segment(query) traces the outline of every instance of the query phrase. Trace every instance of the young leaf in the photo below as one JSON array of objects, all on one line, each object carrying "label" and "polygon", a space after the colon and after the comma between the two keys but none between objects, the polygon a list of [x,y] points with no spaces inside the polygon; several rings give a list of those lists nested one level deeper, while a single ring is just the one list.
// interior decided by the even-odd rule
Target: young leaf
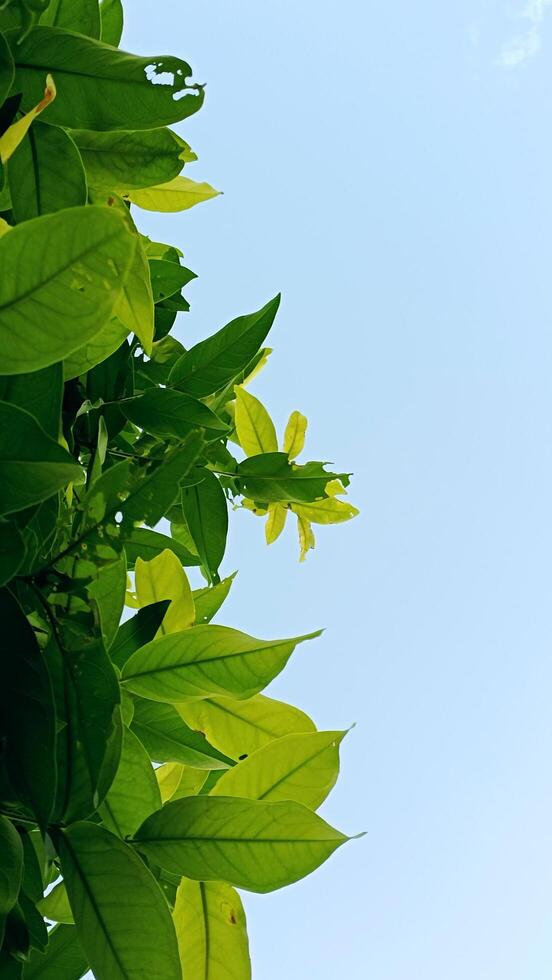
[{"label": "young leaf", "polygon": [[186,798],[170,803],[146,819],[135,835],[136,846],[147,858],[168,871],[201,881],[221,880],[248,890],[263,893],[291,884],[310,873],[326,860],[347,838],[301,804],[290,802],[270,803],[225,797],[198,796]]},{"label": "young leaf", "polygon": [[192,768],[204,770],[226,770],[234,761],[211,746],[202,733],[191,729],[183,720],[173,706],[136,698],[134,704],[134,715],[132,723],[133,730],[147,750],[151,758],[158,762],[176,762]]},{"label": "young leaf", "polygon": [[188,84],[187,80],[192,74],[190,66],[176,57],[140,57],[122,52],[91,39],[55,27],[37,27],[19,44],[19,31],[10,31],[6,36],[11,48],[16,67],[15,85],[24,92],[23,109],[37,104],[42,95],[45,63],[58,82],[58,97],[49,109],[49,123],[66,127],[94,130],[146,130],[171,124],[185,118],[199,109],[204,98],[201,86]]},{"label": "young leaf", "polygon": [[18,603],[5,588],[0,593],[0,620],[6,641],[0,663],[0,699],[1,733],[5,741],[5,763],[8,775],[23,802],[32,809],[40,826],[44,828],[50,819],[56,790],[56,712],[50,680],[42,652],[39,648],[32,628]]},{"label": "young leaf", "polygon": [[7,514],[19,511],[49,497],[71,481],[83,483],[83,471],[71,455],[43,431],[33,416],[23,409],[5,402],[0,402],[0,513]]},{"label": "young leaf", "polygon": [[232,887],[222,882],[198,882],[183,878],[178,888],[173,915],[184,976],[189,980],[206,980],[209,976],[227,980],[251,980],[251,968],[245,915],[240,897]]},{"label": "young leaf", "polygon": [[123,735],[122,752],[116,776],[99,811],[103,824],[110,830],[123,838],[133,833],[146,817],[161,806],[161,799],[155,774],[146,750],[132,731],[125,729]]},{"label": "young leaf", "polygon": [[274,425],[267,411],[259,400],[242,387],[237,386],[235,390],[236,396],[235,419],[236,431],[240,445],[248,457],[263,453],[277,452],[278,448],[276,432]]},{"label": "young leaf", "polygon": [[172,550],[167,549],[147,563],[138,557],[135,568],[135,589],[137,598],[141,606],[146,606],[164,599],[172,600],[159,629],[160,634],[173,633],[193,625],[195,621],[195,606],[189,582],[180,562]]},{"label": "young leaf", "polygon": [[298,516],[297,519],[298,530],[300,549],[300,556],[299,560],[303,563],[309,550],[315,549],[315,538],[310,521],[302,516]]},{"label": "young leaf", "polygon": [[13,217],[18,223],[46,214],[87,203],[87,184],[83,166],[78,150],[69,135],[60,128],[36,122],[16,150],[9,165],[9,171],[13,178],[10,183]]},{"label": "young leaf", "polygon": [[308,424],[308,420],[298,410],[291,413],[287,424],[284,436],[283,451],[287,454],[289,459],[293,459],[300,454],[304,447],[306,431]]},{"label": "young leaf", "polygon": [[288,509],[280,504],[275,503],[268,506],[268,514],[265,526],[265,538],[268,545],[276,541],[284,529],[288,513]]},{"label": "young leaf", "polygon": [[250,698],[264,688],[282,670],[298,643],[317,637],[317,633],[286,640],[263,641],[227,627],[210,625],[200,625],[184,631],[164,636],[149,643],[134,654],[124,665],[121,682],[132,692],[153,700],[176,703],[191,698],[203,698],[215,695],[233,696],[240,699]]},{"label": "young leaf", "polygon": [[184,164],[188,146],[177,134],[166,128],[152,130],[113,132],[98,132],[87,130],[71,130],[71,135],[79,149],[90,184],[95,188],[123,194],[129,191],[167,182],[179,174]]},{"label": "young leaf", "polygon": [[145,210],[160,212],[179,212],[190,208],[204,201],[214,198],[221,193],[205,182],[197,182],[183,176],[177,176],[168,182],[142,189],[128,190],[126,195],[132,203]]},{"label": "young leaf", "polygon": [[199,483],[183,488],[181,496],[182,508],[187,525],[201,561],[204,573],[210,584],[219,582],[218,569],[225,552],[228,527],[228,516],[226,499],[219,481],[208,469],[202,469],[202,479]]},{"label": "young leaf", "polygon": [[339,770],[339,745],[345,733],[332,731],[287,735],[264,745],[232,769],[223,774],[211,791],[211,795],[218,795],[270,801],[294,800],[316,811],[336,782]]},{"label": "young leaf", "polygon": [[216,698],[179,704],[176,709],[189,725],[204,732],[209,741],[221,751],[235,759],[239,759],[255,751],[272,740],[293,733],[312,732],[316,730],[313,722],[306,714],[295,707],[260,694],[250,699],[242,701],[226,698]]},{"label": "young leaf", "polygon": [[0,137],[0,160],[4,164],[10,159],[28,132],[33,122],[56,98],[56,87],[52,77],[49,73],[46,77],[46,87],[39,102],[29,111],[10,126]]},{"label": "young leaf", "polygon": [[98,0],[51,0],[50,4],[40,18],[40,23],[44,25],[62,28],[95,38],[100,38],[100,16]]},{"label": "young leaf", "polygon": [[88,965],[84,952],[78,938],[77,930],[71,925],[59,925],[50,931],[48,947],[44,953],[32,952],[24,971],[24,980],[80,980],[87,969]]},{"label": "young leaf", "polygon": [[91,207],[73,208],[25,222],[0,239],[0,263],[4,272],[0,281],[0,343],[3,351],[2,373],[12,375],[35,370],[63,359],[98,333],[110,317],[133,259],[136,240],[127,230],[124,220],[109,208]]},{"label": "young leaf", "polygon": [[80,939],[91,967],[98,980],[142,980],[146,977],[161,977],[165,980],[182,980],[175,934],[167,903],[154,878],[131,847],[104,829],[93,824],[80,822],[57,835],[58,851],[61,859],[63,874]]},{"label": "young leaf", "polygon": [[163,437],[183,438],[194,428],[200,427],[217,432],[226,432],[228,427],[205,405],[200,401],[179,391],[174,391],[167,388],[152,388],[136,397],[120,403],[120,407],[126,417],[145,431]]},{"label": "young leaf", "polygon": [[344,522],[356,517],[359,513],[358,509],[346,501],[342,501],[333,496],[321,500],[305,504],[292,504],[291,508],[299,517],[303,518],[312,523],[321,524],[336,524]]},{"label": "young leaf", "polygon": [[124,18],[121,0],[100,0],[101,41],[113,46],[118,47],[121,39],[124,23]]},{"label": "young leaf", "polygon": [[245,369],[262,345],[272,325],[279,306],[280,296],[278,295],[261,309],[255,313],[240,317],[232,321],[211,337],[199,343],[179,358],[171,372],[170,383],[197,397],[203,397],[219,390],[234,379]]},{"label": "young leaf", "polygon": [[12,822],[5,815],[0,815],[0,853],[2,857],[2,864],[0,870],[0,918],[8,914],[14,906],[18,898],[22,879],[23,867],[23,848],[21,839]]}]

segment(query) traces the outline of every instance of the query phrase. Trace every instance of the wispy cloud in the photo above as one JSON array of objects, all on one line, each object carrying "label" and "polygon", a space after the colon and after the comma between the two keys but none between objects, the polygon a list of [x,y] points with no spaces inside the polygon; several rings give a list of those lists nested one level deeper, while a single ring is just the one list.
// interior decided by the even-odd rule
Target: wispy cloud
[{"label": "wispy cloud", "polygon": [[505,44],[496,62],[500,67],[511,69],[516,67],[528,59],[533,57],[539,50],[541,46],[541,31],[547,8],[552,6],[552,0],[530,0],[519,16],[527,22],[527,29]]}]

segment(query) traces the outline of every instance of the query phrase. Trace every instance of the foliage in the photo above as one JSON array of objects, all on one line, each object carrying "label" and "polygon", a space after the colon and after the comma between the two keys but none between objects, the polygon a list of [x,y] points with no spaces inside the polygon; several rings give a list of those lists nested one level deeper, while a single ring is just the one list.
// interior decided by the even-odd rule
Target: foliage
[{"label": "foliage", "polygon": [[[5,644],[0,664],[0,977],[77,979],[90,967],[99,980],[245,979],[251,975],[244,911],[235,887],[264,892],[287,885],[314,870],[347,839],[315,813],[337,778],[342,731],[319,732],[303,712],[260,693],[283,668],[297,645],[317,634],[265,641],[214,622],[235,578],[221,576],[230,512],[238,506],[265,517],[268,544],[278,537],[290,512],[297,517],[302,558],[314,543],[312,524],[340,523],[358,513],[343,497],[350,478],[317,462],[296,463],[304,447],[307,420],[294,410],[280,445],[269,412],[246,387],[268,358],[266,339],[278,311],[278,296],[254,312],[238,317],[188,350],[170,332],[179,313],[189,310],[183,291],[194,277],[176,246],[151,241],[136,229],[134,208],[182,211],[218,194],[210,185],[180,175],[196,154],[169,127],[202,107],[203,87],[191,81],[191,68],[177,57],[137,57],[118,50],[123,18],[120,0],[6,0],[0,7],[0,321],[0,613]],[[193,589],[185,568],[200,570],[206,584]]]}]

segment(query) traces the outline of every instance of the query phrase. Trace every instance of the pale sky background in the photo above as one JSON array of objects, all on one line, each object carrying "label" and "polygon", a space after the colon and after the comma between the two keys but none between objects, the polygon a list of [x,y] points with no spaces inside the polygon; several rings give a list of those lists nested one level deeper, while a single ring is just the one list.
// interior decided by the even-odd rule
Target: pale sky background
[{"label": "pale sky background", "polygon": [[348,526],[320,531],[318,549],[300,566],[292,529],[270,550],[264,546],[262,525],[247,513],[236,514],[224,571],[241,570],[222,621],[263,637],[284,636],[326,626],[323,639],[300,648],[272,692],[308,710],[321,728],[357,726],[345,740],[341,781],[321,813],[343,831],[368,835],[342,848],[315,876],[268,897],[244,894],[256,980],[550,980],[552,968],[552,715],[551,614],[552,499],[551,172],[552,4],[544,0],[376,1],[372,0],[217,0],[196,4],[173,0],[128,0],[124,47],[143,54],[180,53],[207,85],[205,108],[180,128],[201,159],[186,172],[225,190],[225,196],[179,216],[139,216],[143,230],[181,247],[200,278],[188,290],[193,312],[179,322],[178,335],[188,345],[282,290],[285,302],[270,341],[276,352],[252,391],[266,401],[280,427],[295,407],[311,419],[307,458],[328,459],[356,473],[350,498],[362,507],[362,517]]}]

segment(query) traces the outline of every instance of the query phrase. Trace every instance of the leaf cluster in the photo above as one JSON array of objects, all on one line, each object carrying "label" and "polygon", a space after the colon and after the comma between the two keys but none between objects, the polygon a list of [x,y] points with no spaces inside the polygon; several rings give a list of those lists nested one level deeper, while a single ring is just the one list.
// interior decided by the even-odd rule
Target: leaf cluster
[{"label": "leaf cluster", "polygon": [[[337,779],[342,731],[318,731],[304,712],[262,694],[299,645],[317,634],[266,640],[214,622],[235,578],[221,575],[231,510],[241,506],[265,518],[267,543],[276,539],[290,513],[297,518],[302,558],[314,543],[312,524],[341,523],[358,513],[344,500],[349,474],[331,472],[322,461],[296,462],[305,445],[306,418],[293,411],[280,444],[266,407],[246,388],[270,354],[266,342],[278,309],[279,296],[187,349],[171,332],[178,315],[190,309],[185,293],[194,276],[176,246],[148,240],[134,223],[138,210],[183,211],[218,194],[210,185],[181,175],[197,156],[171,127],[201,108],[204,92],[187,63],[173,56],[139,57],[119,50],[124,14],[119,0],[5,0],[0,9],[0,612],[4,639],[0,670],[0,977],[76,980],[90,968],[99,980],[248,979],[250,970],[245,916],[236,887],[263,893],[294,882],[320,866],[347,838],[315,813]],[[186,571],[196,568],[205,582],[193,589]]]}]

